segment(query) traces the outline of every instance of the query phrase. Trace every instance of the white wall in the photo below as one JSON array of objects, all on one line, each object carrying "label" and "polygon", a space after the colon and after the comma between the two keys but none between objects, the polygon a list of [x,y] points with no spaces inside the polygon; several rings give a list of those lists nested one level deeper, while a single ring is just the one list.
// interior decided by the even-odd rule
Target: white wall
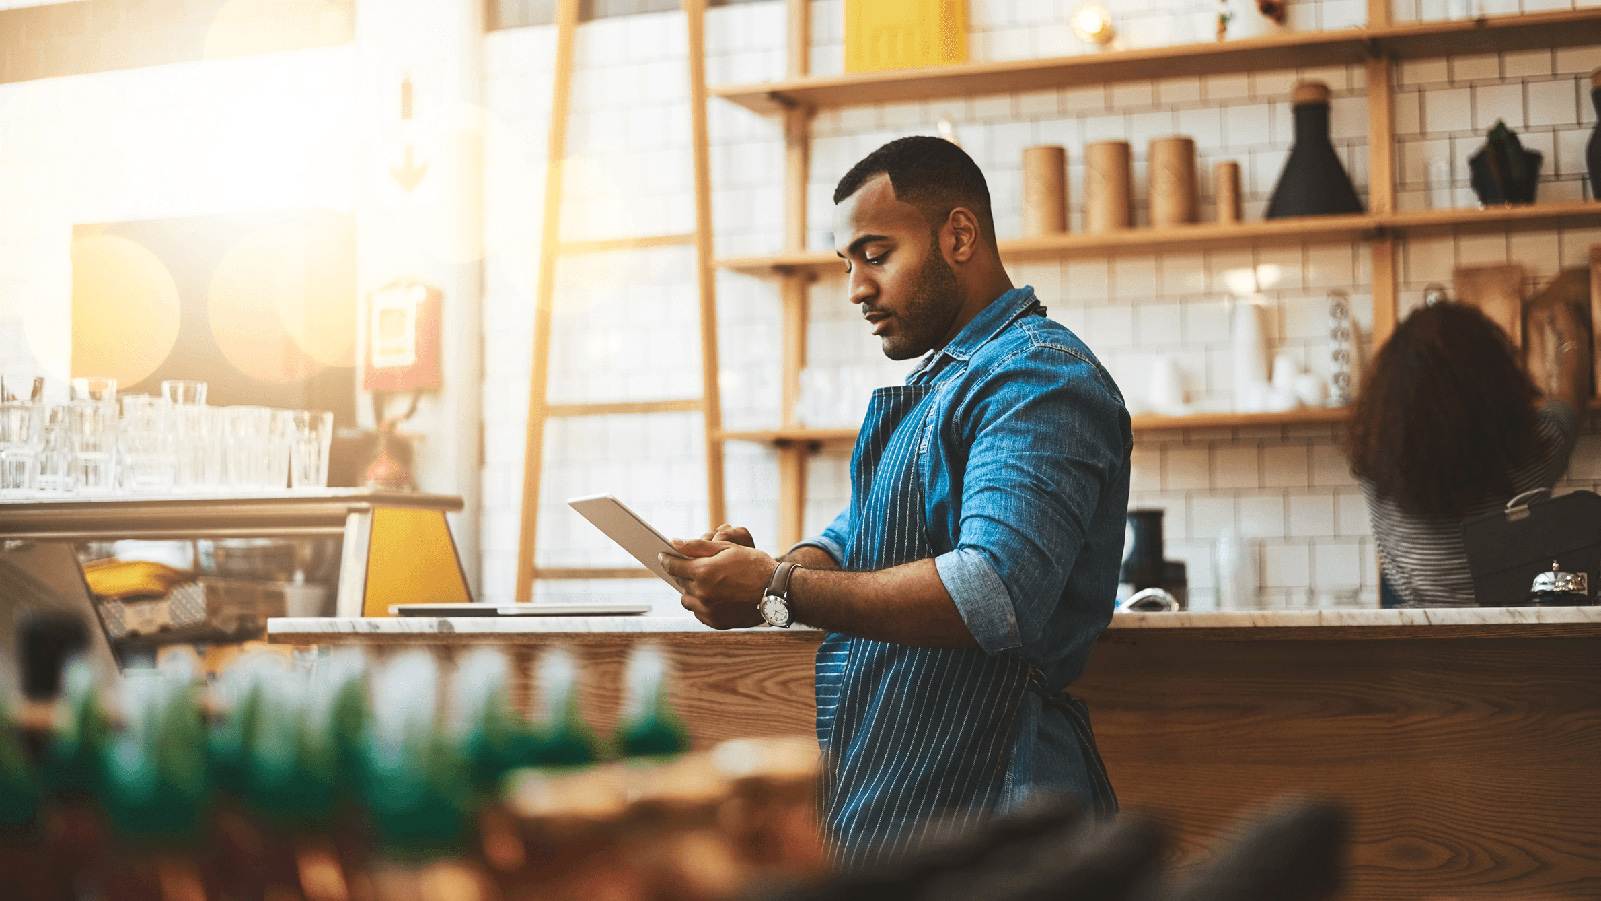
[{"label": "white wall", "polygon": [[0,280],[0,337],[0,366],[9,369],[39,364],[60,378],[68,373],[70,352],[72,228],[74,224],[320,207],[349,213],[353,206],[355,56],[349,46],[171,65],[0,85]]},{"label": "white wall", "polygon": [[[832,184],[853,161],[892,136],[930,132],[948,117],[989,178],[1002,237],[1019,233],[1020,149],[1035,142],[1066,144],[1077,188],[1083,142],[1117,137],[1135,144],[1137,201],[1143,202],[1143,146],[1150,137],[1179,132],[1197,137],[1201,158],[1203,220],[1211,215],[1210,163],[1234,158],[1243,164],[1247,218],[1259,218],[1292,139],[1287,93],[1299,77],[1324,78],[1334,90],[1333,136],[1360,191],[1367,187],[1365,90],[1361,66],[1142,82],[1002,97],[833,111],[817,116],[813,133],[809,244],[826,248]],[[1167,507],[1168,555],[1188,561],[1193,594],[1201,607],[1214,598],[1212,556],[1216,535],[1227,525],[1263,541],[1263,584],[1270,603],[1303,604],[1354,587],[1369,604],[1377,600],[1374,552],[1365,509],[1329,427],[1142,436],[1136,449],[1133,504]],[[1036,286],[1055,317],[1077,330],[1136,399],[1153,352],[1174,355],[1201,401],[1226,400],[1228,328],[1221,273],[1245,265],[1279,263],[1291,277],[1268,293],[1275,339],[1316,371],[1326,372],[1327,294],[1332,288],[1349,292],[1366,324],[1372,281],[1365,247],[1316,246],[1019,266],[1013,280]],[[487,595],[507,599],[513,588],[534,276],[553,28],[527,28],[488,37],[488,104],[516,136],[514,152],[491,157],[487,232],[504,251],[491,259],[486,317],[486,438],[484,556]],[[682,16],[663,13],[581,25],[574,127],[579,178],[570,183],[566,238],[674,231],[687,227],[691,210]],[[1460,161],[1497,116],[1547,153],[1541,199],[1582,197],[1582,147],[1595,118],[1584,86],[1601,50],[1582,48],[1408,63],[1401,68],[1397,101],[1402,206],[1468,202],[1462,165],[1449,185],[1428,185],[1426,158],[1445,150]],[[696,346],[691,253],[672,250],[563,267],[551,391],[567,399],[645,399],[695,395]],[[548,433],[539,543],[540,565],[626,565],[626,558],[559,505],[561,498],[588,490],[615,490],[671,531],[688,534],[706,525],[697,415],[559,424]],[[710,110],[717,255],[765,254],[781,248],[782,144],[777,122],[714,100]],[[718,279],[725,421],[731,428],[778,423],[777,288],[770,282],[721,272]],[[1601,232],[1589,230],[1413,241],[1403,261],[1404,307],[1459,261],[1519,258],[1542,278],[1579,261]],[[708,74],[713,83],[748,83],[784,77],[784,8],[770,1],[712,10],[708,17]],[[1074,3],[970,0],[972,58],[1002,60],[1083,52],[1063,23]],[[776,458],[765,449],[735,444],[728,447],[729,518],[746,523],[770,546],[777,498]],[[1216,5],[1144,0],[1115,6],[1125,45],[1142,46],[1205,39]],[[824,278],[813,291],[813,363],[873,362],[878,353],[841,297],[842,281]],[[811,464],[808,529],[820,528],[849,498],[844,454],[824,454]],[[836,74],[841,68],[843,0],[815,0],[811,64],[814,74]],[[540,597],[641,597],[671,608],[671,592],[648,582],[542,584]],[[1366,6],[1357,0],[1290,3],[1292,26],[1335,28],[1361,24]],[[1601,481],[1601,441],[1587,433],[1574,460],[1572,485]],[[1397,21],[1444,17],[1444,0],[1397,0]],[[1487,0],[1488,14],[1550,8],[1543,0]],[[905,371],[879,363],[884,384]],[[580,207],[573,183],[593,202]]]},{"label": "white wall", "polygon": [[[38,362],[64,375],[70,346],[70,242],[73,223],[302,208],[356,209],[365,110],[356,47],[340,47],[0,85],[0,369]],[[946,116],[989,176],[1002,236],[1017,234],[1021,147],[1062,142],[1079,161],[1083,142],[1107,136],[1135,142],[1137,193],[1143,190],[1143,141],[1164,133],[1193,134],[1201,147],[1203,217],[1210,214],[1210,162],[1237,158],[1246,172],[1247,215],[1258,216],[1289,145],[1288,88],[1300,76],[1324,77],[1335,88],[1335,138],[1360,188],[1368,183],[1362,70],[1340,69],[1187,79],[823,113],[814,124],[809,243],[826,247],[831,184],[857,158],[891,136],[930,131]],[[1171,554],[1188,562],[1198,601],[1210,592],[1212,542],[1230,524],[1266,541],[1264,584],[1284,602],[1347,586],[1374,595],[1373,550],[1364,514],[1329,428],[1144,436],[1136,450],[1134,503],[1166,506]],[[484,138],[481,540],[462,549],[482,562],[484,597],[509,600],[514,586],[537,256],[555,29],[535,26],[484,37],[482,97],[488,115]],[[1270,292],[1277,340],[1315,369],[1323,367],[1324,300],[1330,288],[1348,290],[1362,307],[1372,287],[1366,249],[1324,246],[1021,266],[1013,271],[1101,355],[1131,397],[1139,397],[1152,352],[1173,354],[1200,400],[1224,397],[1227,333],[1220,273],[1241,265],[1277,263],[1295,276]],[[685,32],[681,13],[605,19],[580,26],[564,236],[567,240],[687,231],[693,225]],[[1601,51],[1581,48],[1406,63],[1398,75],[1400,202],[1406,208],[1468,201],[1462,160],[1496,116],[1546,154],[1541,199],[1584,197],[1582,149],[1595,120],[1585,85]],[[697,397],[699,352],[692,250],[673,248],[572,259],[560,271],[550,390],[559,402]],[[707,526],[701,423],[696,413],[559,421],[548,432],[538,560],[544,566],[627,565],[626,558],[561,504],[571,494],[614,491],[672,533],[694,533]],[[768,253],[781,245],[782,145],[777,123],[714,100],[710,108],[716,242],[719,256]],[[776,425],[779,415],[777,287],[766,280],[718,274],[724,415],[728,427]],[[1403,305],[1461,261],[1522,259],[1539,278],[1579,261],[1601,232],[1572,231],[1413,240],[1403,256]],[[708,73],[714,83],[755,82],[784,76],[784,9],[776,0],[715,9],[708,14]],[[973,58],[1001,60],[1081,51],[1061,25],[1072,3],[971,0]],[[882,384],[898,379],[907,365],[885,363],[841,296],[839,279],[824,279],[813,289],[812,362],[868,365]],[[729,515],[776,547],[777,460],[764,448],[734,444],[727,452]],[[1119,4],[1119,27],[1130,44],[1190,39],[1205,31],[1211,2]],[[843,454],[823,454],[811,463],[807,525],[823,525],[849,499]],[[542,584],[541,598],[640,597],[672,609],[671,593],[647,581]],[[812,68],[821,74],[840,71],[842,0],[816,0]],[[1316,28],[1355,24],[1361,3],[1327,0],[1291,4],[1292,15]],[[1587,433],[1574,460],[1571,485],[1601,482],[1601,442]],[[1397,0],[1398,19],[1442,16],[1444,3]],[[478,361],[464,355],[446,379],[476,382]],[[436,436],[460,427],[445,415],[428,427]],[[1490,0],[1486,12],[1516,11],[1503,0]],[[1457,160],[1444,174],[1431,160]]]}]

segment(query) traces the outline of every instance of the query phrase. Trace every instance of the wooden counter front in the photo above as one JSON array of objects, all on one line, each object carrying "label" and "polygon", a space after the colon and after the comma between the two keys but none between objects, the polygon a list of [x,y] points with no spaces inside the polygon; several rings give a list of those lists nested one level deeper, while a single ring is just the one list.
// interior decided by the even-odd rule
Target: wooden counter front
[{"label": "wooden counter front", "polygon": [[[1073,691],[1089,703],[1096,735],[1124,809],[1152,814],[1167,826],[1180,857],[1201,860],[1239,816],[1290,793],[1338,799],[1353,812],[1350,898],[1601,898],[1601,611],[1513,609],[1118,615]],[[463,618],[427,625],[427,621],[273,621],[272,640],[299,645],[359,644],[376,650],[423,645],[445,653],[483,643],[507,647],[527,664],[541,647],[557,642],[576,650],[586,667],[582,699],[591,723],[603,731],[616,722],[621,665],[632,644],[648,639],[670,650],[677,672],[673,698],[699,745],[731,737],[804,733],[812,727],[812,658],[819,632],[755,630],[715,634],[678,621],[515,624]]]}]

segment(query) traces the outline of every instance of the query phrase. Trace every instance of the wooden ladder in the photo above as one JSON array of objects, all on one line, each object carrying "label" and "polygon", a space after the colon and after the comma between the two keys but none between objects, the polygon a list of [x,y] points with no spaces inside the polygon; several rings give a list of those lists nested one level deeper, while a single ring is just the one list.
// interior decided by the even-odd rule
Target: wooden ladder
[{"label": "wooden ladder", "polygon": [[[724,471],[718,374],[714,266],[712,252],[709,152],[707,129],[704,31],[706,0],[682,0],[687,19],[695,204],[695,232],[580,242],[561,242],[560,223],[575,40],[580,0],[560,0],[558,5],[555,74],[548,149],[542,236],[538,270],[516,595],[517,603],[531,602],[534,582],[540,579],[596,579],[652,577],[645,568],[541,568],[536,565],[535,549],[542,472],[545,425],[550,418],[601,415],[701,412],[705,433],[708,509],[712,525],[725,521]],[[551,404],[548,399],[548,382],[556,268],[561,257],[590,253],[691,245],[695,246],[701,333],[702,398],[698,399],[588,404]]]}]

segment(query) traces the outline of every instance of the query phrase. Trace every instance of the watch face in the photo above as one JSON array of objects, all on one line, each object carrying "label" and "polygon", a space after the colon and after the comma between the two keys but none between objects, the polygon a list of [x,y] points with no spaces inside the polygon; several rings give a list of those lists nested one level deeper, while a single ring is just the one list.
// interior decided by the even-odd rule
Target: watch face
[{"label": "watch face", "polygon": [[787,604],[783,599],[773,595],[763,595],[760,611],[765,622],[772,626],[779,627],[788,627],[790,618]]}]

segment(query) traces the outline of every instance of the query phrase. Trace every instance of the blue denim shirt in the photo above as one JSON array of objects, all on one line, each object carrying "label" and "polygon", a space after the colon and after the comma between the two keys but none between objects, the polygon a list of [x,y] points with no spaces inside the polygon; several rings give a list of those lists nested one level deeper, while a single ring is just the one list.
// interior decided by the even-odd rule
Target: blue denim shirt
[{"label": "blue denim shirt", "polygon": [[[1067,328],[1041,315],[1032,287],[1008,291],[985,308],[946,346],[931,352],[907,378],[907,384],[935,387],[936,425],[919,472],[928,538],[940,577],[979,647],[987,653],[1019,655],[1037,673],[1046,692],[1060,692],[1084,670],[1098,635],[1112,619],[1125,530],[1132,441],[1129,417],[1117,385],[1083,342]],[[1050,787],[1088,798],[1084,759],[1070,721],[1033,697],[1023,715],[1008,777],[1015,804],[1033,788]],[[819,536],[807,540],[843,564],[852,535],[851,506]]]}]

